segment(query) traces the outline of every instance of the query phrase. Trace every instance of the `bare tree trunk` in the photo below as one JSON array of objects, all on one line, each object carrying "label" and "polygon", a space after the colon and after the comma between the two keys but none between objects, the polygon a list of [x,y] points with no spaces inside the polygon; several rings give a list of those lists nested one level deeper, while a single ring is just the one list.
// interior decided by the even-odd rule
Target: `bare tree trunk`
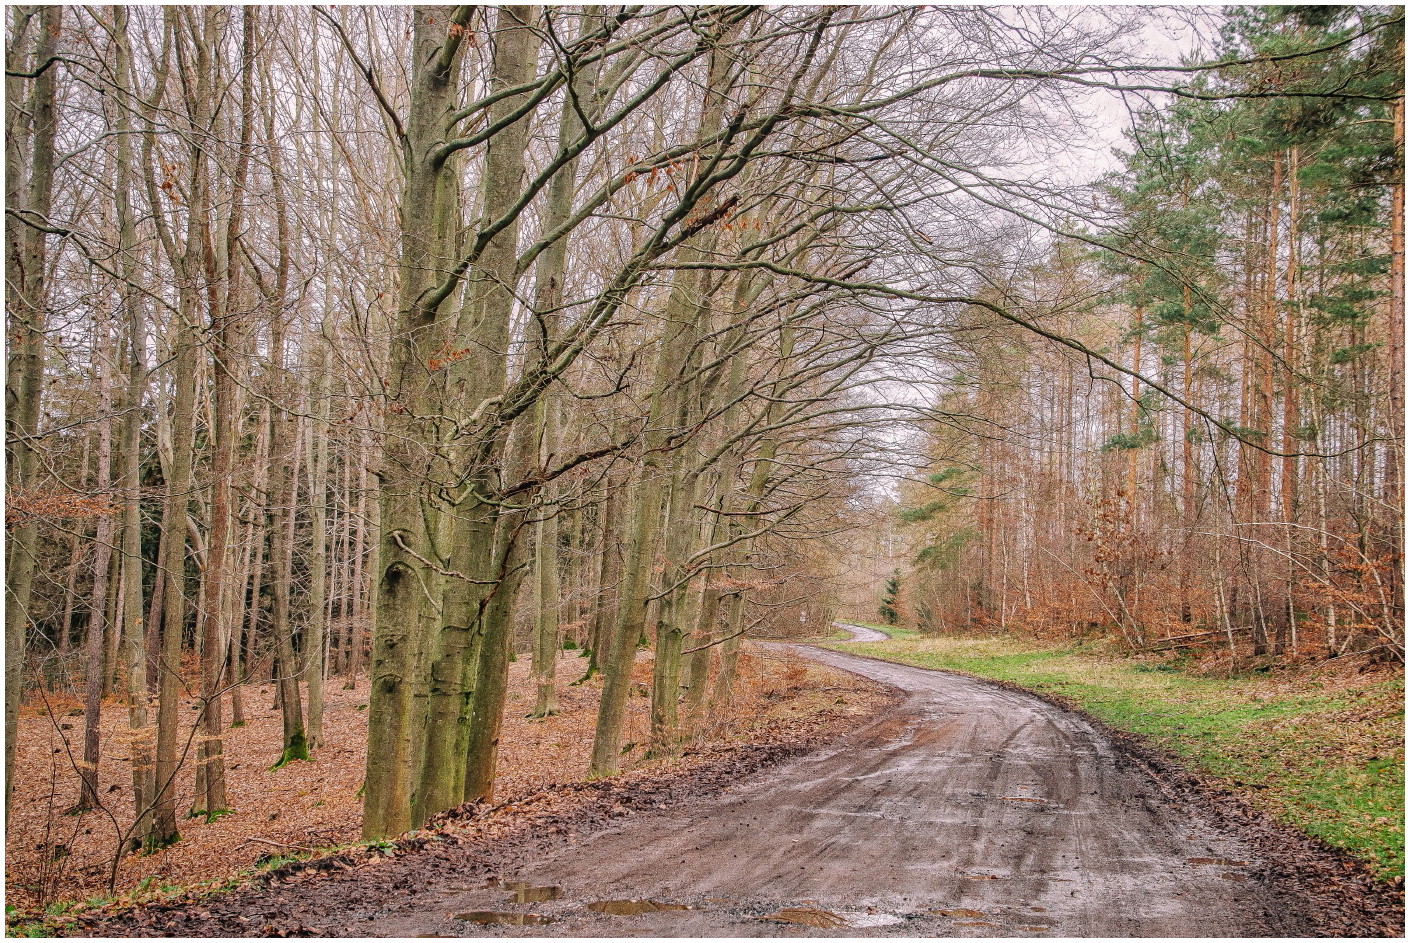
[{"label": "bare tree trunk", "polygon": [[239,256],[245,184],[248,172],[254,115],[253,92],[255,33],[255,8],[244,7],[242,20],[241,107],[239,145],[233,170],[230,210],[222,241],[223,258],[217,259],[208,244],[207,271],[223,269],[224,285],[215,277],[210,280],[213,371],[212,408],[214,418],[208,553],[201,586],[202,641],[201,650],[202,680],[201,736],[198,757],[205,792],[196,796],[193,811],[210,816],[227,810],[223,738],[223,692],[230,680],[228,654],[233,627],[226,620],[226,598],[231,592],[231,547],[234,531],[234,483],[241,426],[240,380],[237,374],[247,356],[243,315],[237,309],[240,302]]},{"label": "bare tree trunk", "polygon": [[[471,786],[465,778],[467,768],[493,777],[493,756],[480,760],[462,755],[462,749],[475,750],[484,725],[498,725],[499,719],[484,711],[481,702],[505,682],[499,678],[508,668],[496,660],[511,642],[500,636],[513,630],[507,619],[513,599],[493,567],[509,551],[496,548],[503,529],[500,510],[492,498],[496,468],[525,469],[534,441],[523,428],[527,415],[514,425],[523,445],[501,461],[502,433],[472,435],[450,448],[452,466],[466,470],[445,526],[445,557],[453,574],[444,581],[441,622],[431,641],[426,724],[419,783],[413,802],[413,821],[460,803]],[[467,277],[454,337],[473,342],[463,357],[448,364],[447,412],[468,419],[480,405],[503,393],[516,280],[518,215],[488,240]],[[479,230],[483,232],[511,212],[521,189],[529,127],[528,117],[507,126],[487,141],[484,159]],[[496,8],[490,89],[500,92],[523,85],[535,74],[538,7]],[[490,108],[490,122],[508,121],[524,99],[517,95],[503,98]],[[474,671],[475,662],[488,658],[496,667],[495,672]],[[480,687],[488,678],[492,687],[482,694]]]},{"label": "bare tree trunk", "polygon": [[[115,200],[119,250],[118,264],[122,277],[121,297],[127,321],[124,343],[127,367],[121,450],[121,483],[123,502],[121,562],[121,625],[123,661],[126,668],[131,777],[135,820],[131,831],[133,844],[140,848],[150,842],[151,806],[154,796],[152,737],[148,725],[147,655],[143,621],[143,564],[141,544],[141,433],[143,401],[147,385],[145,320],[136,289],[136,221],[131,205],[132,169],[131,116],[127,109],[118,108],[115,124],[117,131]],[[119,83],[127,82],[130,66],[127,8],[114,7],[115,74]]]},{"label": "bare tree trunk", "polygon": [[[290,607],[290,595],[292,582],[296,493],[299,461],[299,445],[295,419],[275,408],[272,415],[271,454],[273,472],[271,476],[271,563],[273,570],[271,585],[271,629],[277,657],[276,680],[282,717],[282,752],[274,767],[282,766],[293,760],[309,760],[308,743],[299,682],[301,673],[300,661],[295,652]],[[275,364],[280,363],[283,345],[282,338],[272,344]],[[276,335],[282,333],[282,327],[276,327]]]},{"label": "bare tree trunk", "polygon": [[175,779],[179,766],[180,702],[183,686],[181,671],[182,640],[187,616],[186,577],[186,525],[187,505],[193,486],[191,454],[194,442],[196,341],[191,326],[179,323],[172,365],[172,381],[176,391],[173,406],[173,457],[162,518],[159,566],[165,572],[158,687],[158,721],[155,774],[157,794],[152,842],[159,847],[177,841]]},{"label": "bare tree trunk", "polygon": [[557,713],[556,665],[561,648],[559,616],[560,590],[558,567],[558,552],[559,540],[557,512],[545,512],[544,518],[536,525],[535,556],[535,625],[532,656],[532,674],[535,680],[536,700],[531,716],[546,717]]},{"label": "bare tree trunk", "polygon": [[[369,532],[369,507],[370,479],[367,461],[359,461],[358,474],[358,492],[355,527],[352,543],[353,564],[351,581],[354,601],[345,634],[345,655],[344,670],[352,681],[363,662],[365,634],[373,615],[370,603],[373,597],[369,590],[365,568],[370,546],[374,548],[376,540]],[[363,432],[358,432],[359,454],[367,455],[370,448],[364,438]]]},{"label": "bare tree trunk", "polygon": [[523,512],[501,515],[494,553],[500,578],[485,606],[483,620],[487,627],[477,661],[472,708],[466,745],[462,802],[492,799],[497,768],[498,750],[507,693],[507,668],[511,652],[512,634],[509,630],[513,600],[518,588],[524,564],[524,542],[518,532],[522,524]]},{"label": "bare tree trunk", "polygon": [[[535,612],[532,672],[536,683],[536,702],[531,716],[542,717],[557,714],[556,667],[562,646],[558,558],[560,541],[558,509],[552,504],[557,485],[551,481],[541,489],[544,506],[535,529]],[[565,236],[547,247],[539,257],[535,273],[535,361],[543,363],[557,337],[567,269],[569,238]],[[594,91],[600,69],[596,61],[575,76],[571,94],[565,97],[559,120],[558,150],[566,151],[584,132],[580,108],[586,107],[595,119],[601,108]],[[561,167],[549,185],[542,231],[551,233],[564,225],[571,216],[577,181],[578,158],[574,158]],[[559,404],[552,390],[545,390],[533,407],[539,467],[548,468],[560,443]],[[599,7],[587,7],[580,28],[580,37],[597,25]]]},{"label": "bare tree trunk", "polygon": [[596,586],[590,618],[588,663],[581,681],[587,680],[600,672],[610,647],[613,632],[620,608],[620,596],[616,590],[621,578],[621,535],[625,525],[619,513],[621,489],[614,486],[614,481],[609,476],[599,510],[600,529],[596,575]]},{"label": "bare tree trunk", "polygon": [[321,741],[326,666],[325,653],[327,633],[326,610],[328,556],[326,527],[328,476],[328,399],[326,390],[329,356],[326,346],[322,350],[317,376],[310,393],[310,410],[313,420],[308,457],[311,519],[310,593],[306,643],[304,651],[308,694],[307,730],[310,749],[316,749]]},{"label": "bare tree trunk", "polygon": [[462,40],[472,9],[417,7],[414,12],[409,102],[402,142],[406,168],[399,210],[402,228],[397,322],[392,341],[381,486],[374,632],[370,667],[369,735],[362,833],[370,839],[399,833],[413,826],[413,792],[421,774],[427,650],[440,627],[441,569],[436,562],[442,537],[441,509],[429,494],[428,478],[441,467],[434,445],[439,435],[421,417],[434,416],[443,406],[446,370],[426,370],[426,365],[452,351],[447,321],[438,311],[444,297],[429,305],[425,302],[458,262],[457,236],[460,224],[458,163],[453,155],[441,161],[433,153],[447,133],[442,121],[455,107]]},{"label": "bare tree trunk", "polygon": [[[8,354],[6,384],[6,482],[11,498],[35,486],[38,471],[34,438],[38,434],[45,358],[47,236],[6,214],[6,261]],[[31,71],[26,65],[46,64],[55,53],[62,28],[62,8],[53,6],[38,8],[12,8],[14,26],[12,44],[7,53],[7,70],[6,203],[31,224],[47,221],[51,211],[57,123],[56,92],[58,68],[44,68],[33,81],[26,108],[16,107],[24,98],[22,80],[10,73]],[[38,534],[36,522],[28,520],[9,531],[6,542],[5,739],[6,809],[14,780],[14,757]],[[27,35],[35,38],[33,59],[19,52]]]},{"label": "bare tree trunk", "polygon": [[[620,740],[637,644],[645,628],[650,571],[661,523],[665,471],[659,452],[652,450],[654,436],[648,431],[646,453],[639,462],[630,491],[635,498],[628,506],[623,572],[618,591],[617,621],[608,639],[610,646],[600,660],[604,676],[591,758],[590,775],[596,777],[612,776],[620,771]],[[659,403],[667,394],[658,384],[652,398]],[[658,358],[668,361],[670,352],[663,346]]]},{"label": "bare tree trunk", "polygon": [[[76,808],[83,810],[99,808],[98,786],[101,705],[105,676],[105,634],[108,629],[108,581],[114,541],[114,518],[105,513],[98,520],[94,542],[93,567],[85,669],[86,677],[83,760],[79,770],[80,790]],[[94,489],[97,494],[105,496],[111,491],[113,395],[107,357],[100,360],[99,385],[99,418]],[[105,326],[97,339],[99,347],[107,347]]]},{"label": "bare tree trunk", "polygon": [[[1385,596],[1389,603],[1388,621],[1404,626],[1405,454],[1405,380],[1403,368],[1406,362],[1405,337],[1405,288],[1406,278],[1405,255],[1405,199],[1403,171],[1391,188],[1391,245],[1388,365],[1391,444],[1386,485],[1386,503],[1390,510],[1389,537],[1391,555]],[[1395,103],[1393,112],[1394,138],[1398,153],[1404,154],[1405,134],[1405,102],[1403,93]]]}]

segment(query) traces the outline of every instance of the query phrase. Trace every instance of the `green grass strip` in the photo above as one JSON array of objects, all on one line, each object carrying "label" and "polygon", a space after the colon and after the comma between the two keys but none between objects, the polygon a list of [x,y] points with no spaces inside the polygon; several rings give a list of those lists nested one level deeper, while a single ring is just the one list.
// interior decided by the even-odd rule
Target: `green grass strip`
[{"label": "green grass strip", "polygon": [[1062,696],[1112,727],[1140,735],[1183,760],[1187,767],[1215,777],[1273,816],[1357,857],[1384,880],[1404,875],[1404,677],[1322,676],[1309,672],[1283,672],[1216,678],[1191,673],[1192,664],[1177,656],[1156,660],[1103,653],[1083,644],[1052,647],[1006,638],[958,639],[930,638],[911,632],[884,643],[832,645],[827,647],[925,668],[949,669],[1010,682],[1040,693]]}]

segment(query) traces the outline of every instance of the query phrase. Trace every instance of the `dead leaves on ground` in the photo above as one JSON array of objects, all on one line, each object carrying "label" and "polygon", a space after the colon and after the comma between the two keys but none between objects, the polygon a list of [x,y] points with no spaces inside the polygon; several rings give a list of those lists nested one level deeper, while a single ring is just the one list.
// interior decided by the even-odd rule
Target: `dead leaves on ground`
[{"label": "dead leaves on ground", "polygon": [[[188,818],[180,823],[182,841],[156,854],[122,856],[116,888],[121,895],[145,884],[144,893],[161,895],[163,887],[214,882],[263,862],[274,869],[309,849],[356,842],[359,836],[367,702],[367,681],[360,679],[353,688],[328,684],[323,743],[312,762],[294,762],[274,771],[267,768],[279,752],[280,721],[271,686],[247,685],[244,691],[247,726],[226,731],[225,746],[232,813],[212,822]],[[51,698],[52,713],[28,708],[21,717],[15,793],[7,833],[7,901],[22,909],[103,894],[118,835],[106,811],[64,816],[79,789],[69,754],[81,755],[81,729],[60,725],[70,701]],[[582,659],[566,653],[559,666],[560,714],[540,720],[524,716],[535,695],[526,658],[510,665],[510,691],[501,743],[499,795],[522,800],[501,809],[504,818],[524,813],[543,817],[544,834],[565,834],[573,828],[570,810],[553,811],[531,798],[537,793],[585,779],[601,681],[570,687],[582,673]],[[767,740],[803,744],[845,717],[868,715],[887,699],[879,687],[821,665],[802,665],[768,654],[742,654],[732,711],[707,730],[709,745],[747,744],[767,728]],[[126,712],[120,705],[106,704],[99,791],[120,827],[130,823],[131,787],[127,764]],[[645,742],[649,736],[649,700],[633,698],[624,739]],[[190,764],[178,780],[178,803],[187,803],[195,785]],[[453,815],[478,818],[497,806],[453,809]],[[651,678],[651,661],[643,658],[634,672],[643,683]],[[846,705],[837,705],[839,690],[847,693]],[[628,801],[622,808],[628,814],[640,807]]]}]

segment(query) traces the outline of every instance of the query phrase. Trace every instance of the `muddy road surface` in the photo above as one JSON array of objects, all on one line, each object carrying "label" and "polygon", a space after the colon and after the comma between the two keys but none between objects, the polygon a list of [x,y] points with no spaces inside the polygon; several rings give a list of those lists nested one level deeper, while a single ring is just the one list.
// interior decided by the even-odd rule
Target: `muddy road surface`
[{"label": "muddy road surface", "polygon": [[1303,929],[1258,878],[1256,851],[1163,795],[1158,785],[1081,718],[1030,696],[963,677],[813,649],[798,652],[907,691],[899,707],[854,735],[729,788],[720,796],[625,819],[529,860],[497,882],[419,888],[390,908],[385,902],[326,930],[339,935],[402,936],[894,936],[1180,937],[1301,935]]}]

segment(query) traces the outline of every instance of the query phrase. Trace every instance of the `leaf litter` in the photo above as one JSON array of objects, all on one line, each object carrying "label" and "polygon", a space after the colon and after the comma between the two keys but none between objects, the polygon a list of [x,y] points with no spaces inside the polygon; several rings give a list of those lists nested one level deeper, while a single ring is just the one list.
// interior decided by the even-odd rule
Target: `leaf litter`
[{"label": "leaf litter", "polygon": [[[280,935],[284,932],[322,934],[315,924],[335,922],[354,900],[370,906],[382,895],[435,883],[446,885],[510,874],[526,849],[553,846],[620,816],[659,809],[691,797],[716,794],[761,769],[816,748],[857,727],[897,699],[893,689],[784,654],[757,650],[742,653],[732,711],[676,760],[634,764],[629,754],[623,775],[587,783],[586,775],[600,681],[567,688],[581,673],[580,659],[567,656],[560,665],[560,715],[541,720],[526,719],[519,704],[532,704],[533,690],[526,659],[511,665],[511,694],[501,746],[502,800],[466,804],[433,817],[426,827],[394,841],[332,849],[308,860],[272,859],[268,868],[232,882],[227,876],[272,851],[246,842],[252,832],[271,841],[290,841],[288,828],[359,833],[360,805],[355,799],[362,772],[361,742],[366,712],[353,709],[366,686],[344,693],[351,730],[332,732],[336,706],[325,721],[330,746],[343,740],[345,755],[330,749],[311,763],[293,763],[274,773],[306,774],[310,800],[296,817],[288,808],[276,811],[286,792],[210,824],[183,830],[183,841],[157,856],[129,856],[138,873],[181,874],[186,885],[136,909],[130,899],[91,908],[69,919],[66,931],[92,935]],[[625,740],[647,741],[649,703],[635,698]],[[171,870],[169,851],[186,850],[194,870]],[[278,717],[272,710],[271,736],[261,748],[277,755]],[[340,780],[339,763],[347,802],[329,802],[329,794]],[[644,682],[651,676],[650,658],[639,661],[636,671]],[[111,777],[127,774],[119,761],[104,764]],[[241,826],[222,842],[211,839],[233,825]],[[293,831],[304,845],[311,841],[305,831]]]}]

